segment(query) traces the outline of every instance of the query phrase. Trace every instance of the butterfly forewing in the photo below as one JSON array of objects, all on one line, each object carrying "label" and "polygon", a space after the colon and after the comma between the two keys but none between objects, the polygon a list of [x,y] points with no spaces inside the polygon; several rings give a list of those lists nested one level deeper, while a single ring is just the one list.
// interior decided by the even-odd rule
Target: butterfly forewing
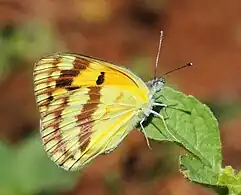
[{"label": "butterfly forewing", "polygon": [[63,53],[58,53],[43,58],[35,64],[34,75],[34,83],[36,100],[40,112],[41,124],[41,134],[44,147],[50,157],[60,166],[68,170],[75,170],[80,168],[99,154],[113,150],[137,123],[140,110],[143,106],[149,103],[148,94],[149,90],[143,81],[129,71],[125,69],[103,61],[89,57],[75,54]]}]

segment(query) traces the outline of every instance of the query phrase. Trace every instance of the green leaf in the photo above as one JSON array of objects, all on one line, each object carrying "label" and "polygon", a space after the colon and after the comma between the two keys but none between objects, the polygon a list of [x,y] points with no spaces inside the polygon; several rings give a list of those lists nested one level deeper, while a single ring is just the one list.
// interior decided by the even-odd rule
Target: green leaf
[{"label": "green leaf", "polygon": [[[156,102],[163,103],[169,106],[165,109],[155,110],[167,119],[163,120],[157,116],[153,117],[148,122],[145,128],[148,137],[155,140],[162,141],[168,141],[176,143],[187,150],[189,153],[180,157],[180,170],[188,179],[194,182],[211,185],[217,185],[219,173],[221,169],[221,163],[222,159],[221,152],[221,145],[218,124],[216,119],[208,107],[197,100],[194,97],[185,95],[168,87],[164,87],[156,96]],[[166,123],[167,128],[164,127]]]},{"label": "green leaf", "polygon": [[28,139],[23,142],[18,146],[16,148],[8,146],[4,143],[0,143],[0,154],[1,158],[0,165],[0,194],[13,195],[18,195],[35,194],[40,192],[43,190],[49,192],[57,188],[58,190],[71,188],[75,183],[76,177],[79,172],[68,172],[56,166],[54,162],[49,159],[44,151],[43,147],[40,140],[39,136],[35,136]]},{"label": "green leaf", "polygon": [[237,172],[237,174],[234,169],[230,166],[226,166],[221,172],[219,178],[218,184],[222,186],[227,186],[229,190],[229,195],[241,195],[241,172]]}]

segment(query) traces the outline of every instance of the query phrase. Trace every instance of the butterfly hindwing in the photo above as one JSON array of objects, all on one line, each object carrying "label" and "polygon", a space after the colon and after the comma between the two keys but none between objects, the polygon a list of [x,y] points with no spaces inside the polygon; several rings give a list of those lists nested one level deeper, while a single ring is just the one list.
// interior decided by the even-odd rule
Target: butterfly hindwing
[{"label": "butterfly hindwing", "polygon": [[50,157],[59,165],[68,170],[75,170],[80,168],[96,156],[100,154],[113,150],[137,123],[139,110],[143,105],[148,103],[148,89],[145,83],[128,70],[100,60],[85,56],[74,54],[60,53],[62,54],[54,54],[43,58],[35,64],[34,75],[34,83],[36,100],[40,111],[41,123],[41,135],[45,149]]}]

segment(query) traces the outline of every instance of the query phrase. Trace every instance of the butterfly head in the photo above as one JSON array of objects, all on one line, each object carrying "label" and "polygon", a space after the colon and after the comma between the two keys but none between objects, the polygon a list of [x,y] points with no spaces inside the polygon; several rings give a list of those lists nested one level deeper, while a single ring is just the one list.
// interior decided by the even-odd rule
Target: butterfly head
[{"label": "butterfly head", "polygon": [[159,91],[164,87],[165,82],[163,78],[161,77],[162,78],[157,78],[147,82],[147,85],[151,91],[152,94],[154,94]]}]

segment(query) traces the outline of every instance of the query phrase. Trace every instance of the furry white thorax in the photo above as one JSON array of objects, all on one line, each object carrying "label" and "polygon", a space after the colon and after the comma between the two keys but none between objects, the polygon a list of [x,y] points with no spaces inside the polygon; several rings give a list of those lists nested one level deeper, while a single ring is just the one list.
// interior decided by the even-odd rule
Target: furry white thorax
[{"label": "furry white thorax", "polygon": [[[142,131],[146,139],[148,147],[151,148],[150,145],[147,135],[147,134],[144,128],[143,123],[149,116],[150,114],[154,114],[157,117],[164,121],[164,118],[158,113],[153,110],[153,107],[156,106],[166,107],[167,105],[160,103],[156,102],[155,95],[155,94],[163,88],[165,83],[163,78],[158,78],[147,82],[146,84],[149,89],[149,102],[143,107],[138,111],[138,117],[135,118],[137,119],[133,121],[133,125],[134,123],[135,125],[139,123]],[[166,127],[165,123],[164,124]]]},{"label": "furry white thorax", "polygon": [[150,91],[149,96],[149,105],[148,103],[147,107],[143,108],[142,110],[145,116],[145,120],[151,113],[151,112],[153,109],[155,102],[155,100],[154,95],[163,88],[165,83],[163,78],[157,78],[152,80],[151,80],[146,83],[146,84],[148,87]]},{"label": "furry white thorax", "polygon": [[163,78],[158,78],[151,80],[146,83],[146,84],[150,90],[150,92],[152,96],[157,92],[161,90],[164,86],[165,82]]}]

